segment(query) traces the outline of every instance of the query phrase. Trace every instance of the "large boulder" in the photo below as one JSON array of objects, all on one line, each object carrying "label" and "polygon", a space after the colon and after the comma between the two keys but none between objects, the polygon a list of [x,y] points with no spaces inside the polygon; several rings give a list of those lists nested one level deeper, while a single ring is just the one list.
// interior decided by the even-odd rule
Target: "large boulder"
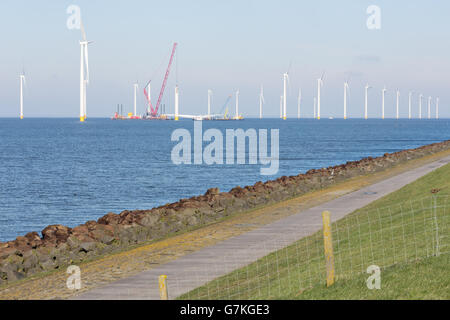
[{"label": "large boulder", "polygon": [[43,237],[43,241],[47,243],[58,244],[62,242],[65,242],[70,235],[71,231],[71,228],[61,225],[50,225],[45,228],[42,232]]}]

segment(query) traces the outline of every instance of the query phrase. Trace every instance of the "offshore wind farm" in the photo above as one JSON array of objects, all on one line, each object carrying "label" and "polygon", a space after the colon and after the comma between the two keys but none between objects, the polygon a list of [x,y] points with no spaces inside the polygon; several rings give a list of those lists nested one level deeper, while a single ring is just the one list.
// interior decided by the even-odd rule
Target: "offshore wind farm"
[{"label": "offshore wind farm", "polygon": [[[144,112],[138,115],[138,82],[133,83],[134,95],[133,110],[124,115],[122,107],[116,111],[111,119],[116,120],[173,120],[177,121],[182,118],[197,120],[243,120],[244,116],[239,111],[239,90],[235,90],[235,111],[234,116],[229,116],[228,99],[224,106],[219,113],[212,114],[212,89],[207,89],[207,114],[199,114],[180,113],[180,90],[177,78],[174,90],[174,98],[173,113],[168,113],[161,106],[173,62],[176,57],[177,41],[173,45],[168,64],[156,104],[153,106],[151,95],[151,84],[153,79],[148,80],[142,91],[145,101]],[[80,108],[79,117],[81,123],[87,120],[87,86],[89,82],[89,72],[88,45],[93,42],[87,40],[85,29],[81,20],[80,27],[82,38],[80,42],[80,95],[79,100]],[[282,94],[280,98],[280,119],[286,120],[288,116],[288,86],[290,91],[290,84],[289,71],[282,74]],[[317,81],[317,94],[313,99],[313,118],[320,121],[322,112],[321,100],[322,88],[324,84],[325,71]],[[343,110],[342,119],[349,119],[348,108],[349,81],[344,81]],[[367,83],[364,87],[364,109],[363,118],[367,120],[369,116],[368,95],[369,89],[374,88]],[[25,76],[23,72],[20,76],[20,91],[19,118],[23,120],[23,88],[25,81]],[[373,118],[385,119],[386,100],[385,95],[387,90],[385,85],[381,92],[381,114]],[[395,118],[400,120],[400,89],[395,90]],[[263,85],[261,85],[261,91],[259,95],[259,118],[263,119],[263,106],[264,102]],[[297,103],[297,119],[301,119],[301,88],[299,88]],[[412,119],[412,91],[409,91],[408,110],[408,119]],[[427,120],[432,118],[432,96],[428,97]],[[420,92],[417,118],[422,120],[422,102],[423,94]],[[435,119],[439,119],[439,97],[435,97]],[[255,103],[254,108],[258,107]]]},{"label": "offshore wind farm", "polygon": [[[417,0],[407,2],[380,0],[371,5],[358,1],[268,1],[143,1],[109,2],[78,0],[74,3],[18,0],[1,2],[3,41],[0,82],[0,299],[173,299],[177,298],[274,299],[315,297],[400,298],[448,298],[448,205],[450,166],[450,52],[449,3],[432,4]],[[187,314],[175,308],[165,308],[168,319]],[[266,315],[280,319],[275,308]],[[192,307],[190,316],[203,309]]]}]

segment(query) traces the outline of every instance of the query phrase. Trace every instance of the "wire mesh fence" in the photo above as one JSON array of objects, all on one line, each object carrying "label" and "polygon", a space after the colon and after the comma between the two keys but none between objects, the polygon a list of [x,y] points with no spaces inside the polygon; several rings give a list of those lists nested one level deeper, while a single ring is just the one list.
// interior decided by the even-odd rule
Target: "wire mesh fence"
[{"label": "wire mesh fence", "polygon": [[[379,209],[364,211],[359,210],[332,224],[332,238],[334,258],[335,281],[352,277],[366,272],[369,266],[375,265],[383,269],[397,264],[420,260],[426,258],[450,253],[450,235],[448,196],[434,195]],[[200,287],[181,296],[182,299],[280,299],[291,297],[317,285],[324,285],[326,278],[326,267],[324,253],[324,239],[322,230],[293,243],[287,234],[284,240],[273,241],[269,239],[261,243],[253,244],[250,252],[254,252],[254,260],[251,256],[245,258],[254,262],[235,270],[204,285],[199,281]],[[204,271],[208,278],[213,278],[226,265],[239,266],[242,256],[222,258],[214,268]],[[268,249],[275,252],[258,259],[258,251]]]}]

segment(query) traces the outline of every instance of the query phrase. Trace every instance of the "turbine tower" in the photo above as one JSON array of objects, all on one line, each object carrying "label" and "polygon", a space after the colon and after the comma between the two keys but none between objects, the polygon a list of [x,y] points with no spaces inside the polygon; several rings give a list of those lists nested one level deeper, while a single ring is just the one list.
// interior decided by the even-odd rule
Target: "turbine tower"
[{"label": "turbine tower", "polygon": [[301,100],[302,96],[301,91],[301,87],[299,90],[297,105],[297,116],[299,120],[301,117]]},{"label": "turbine tower", "polygon": [[287,82],[289,81],[289,77],[288,73],[284,73],[283,76],[283,113],[283,120],[286,120],[287,114]]},{"label": "turbine tower", "polygon": [[420,94],[419,97],[419,119],[422,119],[422,101],[424,96],[422,95],[424,94]]},{"label": "turbine tower", "polygon": [[264,102],[263,87],[261,84],[261,89],[259,99],[260,108],[259,109],[259,118],[262,119],[262,111],[263,105],[265,101]]},{"label": "turbine tower", "polygon": [[347,119],[347,93],[349,89],[349,86],[348,81],[345,81],[344,86],[344,120]]},{"label": "turbine tower", "polygon": [[20,76],[20,119],[23,119],[24,115],[23,114],[23,101],[24,103],[23,94],[23,89],[25,82],[25,76],[23,72]]},{"label": "turbine tower", "polygon": [[86,36],[85,30],[82,21],[81,23],[82,41],[80,41],[81,56],[80,63],[80,121],[83,122],[86,120],[86,88],[89,82],[89,76],[88,53],[88,44],[92,43],[92,41],[87,41]]},{"label": "turbine tower", "polygon": [[137,81],[134,85],[134,115],[136,118],[137,114],[137,96],[138,84]]},{"label": "turbine tower", "polygon": [[431,119],[431,102],[432,98],[430,95],[428,98],[428,119]]},{"label": "turbine tower", "polygon": [[368,118],[368,89],[371,88],[373,88],[368,85],[369,84],[366,84],[365,89],[365,102],[364,117],[367,121]]},{"label": "turbine tower", "polygon": [[385,86],[384,87],[382,90],[382,119],[385,119],[385,94],[387,90]]},{"label": "turbine tower", "polygon": [[396,119],[399,119],[399,103],[400,93],[398,89],[397,88],[396,95]]},{"label": "turbine tower", "polygon": [[317,90],[317,119],[320,120],[321,114],[321,88],[323,85],[323,80],[324,74],[322,74],[321,78],[317,80],[318,84]]},{"label": "turbine tower", "polygon": [[208,89],[208,119],[210,119],[211,115],[211,104],[212,90],[210,89]]},{"label": "turbine tower", "polygon": [[436,100],[436,119],[439,119],[439,97],[437,97]]},{"label": "turbine tower", "polygon": [[174,120],[177,121],[179,120],[179,89],[177,84],[175,87],[175,106],[174,110],[175,114],[174,116]]},{"label": "turbine tower", "polygon": [[411,119],[412,117],[412,96],[413,92],[409,92],[409,105],[408,118]]}]

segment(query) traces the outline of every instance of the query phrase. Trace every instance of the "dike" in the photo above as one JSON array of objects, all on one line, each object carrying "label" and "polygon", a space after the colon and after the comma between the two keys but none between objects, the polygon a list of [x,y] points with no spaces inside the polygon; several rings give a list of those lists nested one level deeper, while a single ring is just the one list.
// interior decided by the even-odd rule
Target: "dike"
[{"label": "dike", "polygon": [[59,269],[72,264],[76,264],[102,256],[124,250],[128,247],[163,238],[173,233],[187,231],[219,220],[227,216],[290,199],[354,177],[382,171],[407,161],[450,149],[450,140],[388,154],[375,158],[370,157],[337,166],[319,169],[312,169],[305,173],[294,176],[285,176],[264,183],[260,181],[251,186],[233,188],[228,192],[221,192],[216,188],[208,189],[205,194],[147,210],[124,211],[119,214],[109,213],[95,221],[89,221],[73,228],[61,225],[50,225],[42,230],[42,237],[36,232],[31,232],[5,243],[0,242],[0,285],[13,282],[40,273]]}]

